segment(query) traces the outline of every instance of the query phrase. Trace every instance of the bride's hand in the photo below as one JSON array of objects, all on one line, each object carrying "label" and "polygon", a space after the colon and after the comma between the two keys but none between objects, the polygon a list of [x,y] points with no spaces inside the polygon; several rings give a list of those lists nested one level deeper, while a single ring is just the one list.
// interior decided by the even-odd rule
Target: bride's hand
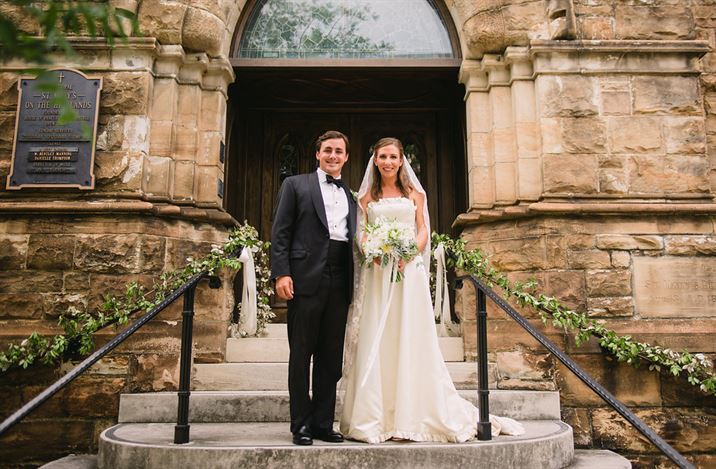
[{"label": "bride's hand", "polygon": [[379,257],[375,257],[373,261],[374,263],[377,267],[381,267],[381,261]]},{"label": "bride's hand", "polygon": [[409,262],[402,259],[401,258],[398,262],[398,270],[399,272],[403,272],[406,264]]}]

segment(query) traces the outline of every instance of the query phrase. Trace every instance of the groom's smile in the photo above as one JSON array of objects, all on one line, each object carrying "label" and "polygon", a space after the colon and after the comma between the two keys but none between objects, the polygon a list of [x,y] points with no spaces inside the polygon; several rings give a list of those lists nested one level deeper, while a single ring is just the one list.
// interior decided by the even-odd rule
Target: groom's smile
[{"label": "groom's smile", "polygon": [[343,139],[339,138],[329,139],[322,142],[319,151],[316,152],[316,159],[318,160],[320,169],[326,173],[334,177],[339,177],[341,173],[342,168],[348,159],[348,154],[346,149],[346,145]]}]

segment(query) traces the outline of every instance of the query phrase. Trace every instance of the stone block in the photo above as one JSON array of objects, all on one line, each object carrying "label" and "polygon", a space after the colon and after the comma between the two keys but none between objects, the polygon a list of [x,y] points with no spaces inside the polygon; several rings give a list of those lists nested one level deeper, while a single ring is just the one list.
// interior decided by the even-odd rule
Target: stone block
[{"label": "stone block", "polygon": [[166,242],[166,268],[168,272],[179,268],[183,268],[187,263],[189,258],[194,259],[198,259],[210,252],[212,247],[211,243],[199,242],[177,239],[168,238]]},{"label": "stone block", "polygon": [[589,194],[597,192],[597,176],[598,160],[596,156],[587,154],[577,155],[545,155],[543,158],[544,189],[546,193],[568,193]]},{"label": "stone block", "polygon": [[606,146],[606,136],[605,138],[606,127],[604,121],[598,118],[590,117],[585,117],[581,118],[562,118],[562,137],[565,152],[578,154],[585,153],[589,154],[594,153],[604,153]]},{"label": "stone block", "polygon": [[0,112],[0,151],[5,151],[9,154],[12,151],[15,125],[15,112]]},{"label": "stone block", "polygon": [[665,237],[665,247],[666,254],[672,255],[687,256],[701,255],[716,256],[716,237],[712,236],[688,235],[670,236]]},{"label": "stone block", "polygon": [[210,12],[202,10],[197,8],[189,7],[184,18],[182,30],[182,45],[188,50],[204,52],[211,56],[217,56],[220,52],[223,33],[226,27],[222,20]]},{"label": "stone block", "polygon": [[536,158],[525,159],[527,158],[520,158],[517,163],[518,167],[518,198],[521,200],[538,200],[542,192],[541,161]]},{"label": "stone block", "polygon": [[197,141],[198,133],[195,127],[177,127],[174,142],[174,152],[173,156],[175,161],[194,161],[197,155],[198,143]]},{"label": "stone block", "polygon": [[586,275],[586,279],[587,291],[590,297],[603,297],[626,296],[631,294],[631,275],[629,270],[589,270]]},{"label": "stone block", "polygon": [[577,117],[592,116],[598,114],[598,101],[597,97],[598,85],[597,78],[588,76],[574,75],[552,75],[541,78],[537,91],[539,95],[541,115],[545,117]]},{"label": "stone block", "polygon": [[610,317],[633,316],[634,312],[634,307],[632,297],[606,297],[588,298],[587,301],[588,317]]},{"label": "stone block", "polygon": [[114,151],[122,148],[124,133],[124,122],[125,116],[122,115],[110,116],[107,122],[98,126],[98,131],[96,147],[97,151]]},{"label": "stone block", "polygon": [[0,271],[0,293],[33,293],[60,292],[62,289],[62,272],[29,271],[23,270],[8,272]]},{"label": "stone block", "polygon": [[131,153],[140,153],[147,154],[150,148],[148,136],[151,122],[147,116],[139,115],[133,115],[129,116],[125,116],[124,123],[124,136],[122,144],[122,149]]},{"label": "stone block", "polygon": [[503,163],[496,163],[494,168],[495,182],[495,195],[496,201],[510,203],[516,201],[517,196],[516,177],[516,166],[514,162],[507,162]]},{"label": "stone block", "polygon": [[154,278],[149,276],[135,275],[118,275],[95,273],[91,273],[89,281],[89,286],[88,309],[91,311],[101,311],[105,296],[113,296],[124,297],[127,287],[130,282],[135,281],[149,290],[153,283]]},{"label": "stone block", "polygon": [[657,155],[632,155],[629,160],[628,166],[630,191],[633,193],[652,194],[687,193],[704,193],[710,191],[710,183],[708,178],[709,170],[709,164],[708,159],[702,156],[674,155],[661,156]]},{"label": "stone block", "polygon": [[223,175],[217,166],[196,166],[196,171],[195,175],[194,188],[196,191],[193,198],[199,203],[208,204],[220,204],[221,200],[218,195],[219,180]]},{"label": "stone block", "polygon": [[705,123],[703,117],[669,117],[664,119],[664,135],[666,146],[666,152],[672,154],[703,154],[706,150],[706,146]]},{"label": "stone block", "polygon": [[542,152],[545,154],[560,154],[563,150],[563,142],[560,118],[542,118],[540,121],[540,127],[542,146]]},{"label": "stone block", "polygon": [[179,161],[174,164],[174,173],[171,188],[171,198],[176,201],[185,200],[192,200],[194,189],[195,178],[194,174],[195,170],[195,164],[192,162]]},{"label": "stone block", "polygon": [[596,241],[596,245],[599,249],[608,250],[659,250],[663,249],[664,245],[662,237],[654,235],[623,235],[606,234],[602,235],[597,235]]},{"label": "stone block", "polygon": [[707,395],[696,386],[692,386],[687,384],[685,375],[674,376],[666,370],[659,374],[661,379],[661,390],[663,405],[671,407],[680,406],[688,407],[689,406],[694,406],[710,408],[716,408],[716,396],[712,395]]},{"label": "stone block", "polygon": [[199,132],[198,137],[198,150],[196,156],[196,161],[198,165],[209,166],[221,166],[220,159],[221,143],[223,138],[221,133],[217,132],[210,132]]},{"label": "stone block", "polygon": [[661,134],[661,119],[653,117],[633,117],[614,117],[609,120],[609,148],[612,153],[659,153],[663,152],[663,144]]},{"label": "stone block", "polygon": [[630,253],[623,251],[612,251],[611,254],[611,263],[613,267],[618,268],[628,268],[631,264],[631,257]]},{"label": "stone block", "polygon": [[225,128],[226,104],[226,99],[222,93],[218,91],[201,91],[201,108],[199,116],[198,125],[199,129],[207,131],[223,132]]},{"label": "stone block", "polygon": [[164,267],[166,239],[162,237],[146,235],[141,237],[140,260],[140,270],[143,272],[153,272],[158,273],[162,271]]},{"label": "stone block", "polygon": [[[704,409],[667,408],[659,408],[650,409],[640,409],[635,412],[650,427],[661,436],[679,452],[710,452],[716,448],[716,436],[713,431],[716,421],[716,417],[710,412],[704,412]],[[595,444],[603,448],[644,453],[652,451],[653,446],[627,422],[611,409],[592,409],[591,412]]]},{"label": "stone block", "polygon": [[180,2],[165,0],[142,0],[138,13],[140,29],[145,36],[154,37],[162,44],[166,45],[171,44],[181,44],[181,29],[187,5]]},{"label": "stone block", "polygon": [[[616,397],[629,407],[662,405],[660,375],[645,368],[635,368],[627,364],[610,361],[609,357],[601,355],[587,355],[575,353],[570,355],[586,373],[590,375]],[[564,406],[585,407],[602,407],[607,405],[602,399],[562,364],[557,363],[556,377],[560,392],[561,401]]]},{"label": "stone block", "polygon": [[[49,461],[64,455],[68,450],[68,445],[74,451],[81,453],[89,453],[94,429],[94,424],[92,420],[62,419],[54,419],[49,424],[47,420],[26,420],[18,424],[12,431],[0,437],[0,461],[28,462],[24,467],[37,467],[36,461]],[[48,431],[49,427],[53,431]]]},{"label": "stone block", "polygon": [[587,40],[609,40],[615,38],[615,31],[614,20],[608,17],[590,16],[579,16],[577,19],[578,24],[579,38]]},{"label": "stone block", "polygon": [[155,354],[140,354],[136,356],[136,371],[131,378],[129,386],[131,392],[173,391],[178,389],[179,371],[179,357],[176,355],[162,355],[154,353]]},{"label": "stone block", "polygon": [[625,194],[629,192],[629,178],[625,169],[618,168],[620,169],[600,169],[598,173],[598,190],[600,193],[613,194]]},{"label": "stone block", "polygon": [[627,91],[603,91],[601,94],[601,99],[602,113],[605,115],[630,115],[632,111],[631,106],[631,94]]},{"label": "stone block", "polygon": [[18,101],[18,92],[17,88],[18,74],[9,72],[0,72],[0,111],[13,111],[16,109]]},{"label": "stone block", "polygon": [[712,3],[708,2],[704,5],[695,5],[691,7],[691,11],[693,15],[695,25],[698,27],[707,28],[716,28],[716,11],[715,11]]},{"label": "stone block", "polygon": [[156,197],[168,197],[171,177],[172,159],[167,157],[149,156],[144,159],[143,182],[143,191],[148,195]]},{"label": "stone block", "polygon": [[134,192],[140,189],[142,179],[143,153],[118,151],[120,152],[97,152],[95,160],[95,173],[97,189],[105,191]]},{"label": "stone block", "polygon": [[551,271],[545,273],[545,281],[543,284],[545,287],[545,293],[558,299],[566,307],[576,310],[583,310],[585,306],[585,280],[583,271]]},{"label": "stone block", "polygon": [[153,86],[153,97],[149,116],[153,120],[168,121],[172,119],[176,112],[177,106],[178,88],[179,86],[174,78],[155,78]]},{"label": "stone block", "polygon": [[598,269],[607,268],[611,265],[609,253],[598,249],[590,249],[588,250],[571,250],[567,253],[568,263],[569,267],[575,269]]},{"label": "stone block", "polygon": [[[119,396],[126,388],[126,379],[122,377],[96,376],[83,375],[72,382],[36,411],[33,416],[37,418],[45,418],[72,417],[85,419],[95,417],[116,417],[119,407]],[[39,390],[25,388],[25,397],[28,401]]]},{"label": "stone block", "polygon": [[0,235],[0,270],[15,270],[24,269],[26,265],[26,261],[28,250],[28,236],[24,235]]},{"label": "stone block", "polygon": [[74,262],[75,268],[86,271],[101,273],[129,273],[138,271],[139,239],[137,235],[107,235],[93,236],[83,235],[78,237]]},{"label": "stone block", "polygon": [[50,293],[42,295],[44,314],[44,319],[55,320],[61,316],[69,316],[73,313],[86,312],[88,299],[85,294],[77,293],[73,293],[69,294],[65,293],[59,294]]},{"label": "stone block", "polygon": [[29,237],[27,260],[28,268],[42,270],[55,270],[72,269],[76,238],[77,237],[68,235],[55,235],[33,234]]},{"label": "stone block", "polygon": [[172,150],[174,142],[174,137],[175,127],[173,121],[160,121],[152,120],[150,127],[149,150],[153,156],[163,156],[168,157],[172,156]]},{"label": "stone block", "polygon": [[579,408],[561,407],[561,420],[571,426],[573,430],[574,447],[592,447],[591,430],[591,423],[589,413],[587,409]]},{"label": "stone block", "polygon": [[151,76],[145,72],[119,72],[105,74],[103,88],[101,95],[101,101],[100,112],[109,115],[146,115],[148,111],[148,105],[150,96],[151,84]]},{"label": "stone block", "polygon": [[193,130],[197,127],[199,115],[201,111],[200,101],[202,92],[198,85],[194,84],[183,84],[178,87],[178,91],[177,111],[175,117],[176,126],[189,128]]},{"label": "stone block", "polygon": [[0,319],[38,319],[42,317],[43,309],[42,295],[34,293],[12,293],[8,294],[0,294]]},{"label": "stone block", "polygon": [[552,357],[548,354],[534,354],[521,351],[510,351],[506,352],[495,352],[499,381],[507,380],[536,381],[548,381],[552,379]]},{"label": "stone block", "polygon": [[686,114],[699,115],[702,111],[698,78],[689,76],[635,76],[633,80],[634,112],[649,114],[657,113],[666,114]]},{"label": "stone block", "polygon": [[691,12],[683,6],[662,6],[623,4],[617,4],[615,11],[615,26],[617,39],[694,39]]}]

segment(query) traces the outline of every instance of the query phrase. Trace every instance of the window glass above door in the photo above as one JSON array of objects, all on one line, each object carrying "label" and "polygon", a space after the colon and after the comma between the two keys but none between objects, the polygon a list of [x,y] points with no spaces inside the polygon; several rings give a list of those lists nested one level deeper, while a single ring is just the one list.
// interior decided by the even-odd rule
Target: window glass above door
[{"label": "window glass above door", "polygon": [[434,1],[430,0],[258,0],[249,16],[247,24],[239,44],[238,57],[248,59],[442,59],[456,57],[447,28]]}]

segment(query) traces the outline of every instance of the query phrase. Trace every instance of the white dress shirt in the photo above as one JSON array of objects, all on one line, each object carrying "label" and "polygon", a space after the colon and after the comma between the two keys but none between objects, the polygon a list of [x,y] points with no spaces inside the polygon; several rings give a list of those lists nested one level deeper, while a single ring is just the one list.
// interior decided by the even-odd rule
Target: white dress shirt
[{"label": "white dress shirt", "polygon": [[326,213],[330,239],[340,241],[348,241],[348,219],[349,209],[347,197],[345,191],[340,187],[335,184],[327,182],[326,173],[318,167],[317,172],[321,191]]}]

